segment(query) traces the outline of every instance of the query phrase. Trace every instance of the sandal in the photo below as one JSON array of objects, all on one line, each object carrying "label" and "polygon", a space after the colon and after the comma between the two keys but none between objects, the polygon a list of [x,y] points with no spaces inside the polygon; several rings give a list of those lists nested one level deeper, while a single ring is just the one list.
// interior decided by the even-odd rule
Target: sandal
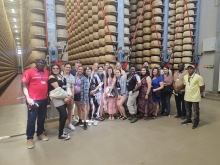
[{"label": "sandal", "polygon": [[104,121],[105,119],[105,118],[101,116],[97,119],[100,121]]},{"label": "sandal", "polygon": [[117,118],[120,119],[124,117],[121,115]]},{"label": "sandal", "polygon": [[154,115],[153,114],[152,119],[156,119],[158,117]]},{"label": "sandal", "polygon": [[121,120],[126,120],[128,118],[123,116],[122,116]]},{"label": "sandal", "polygon": [[110,117],[107,119],[110,121],[113,119]]},{"label": "sandal", "polygon": [[115,121],[114,117],[111,117],[112,122],[114,119]]},{"label": "sandal", "polygon": [[143,120],[147,120],[147,117],[143,116],[145,117],[142,117]]}]

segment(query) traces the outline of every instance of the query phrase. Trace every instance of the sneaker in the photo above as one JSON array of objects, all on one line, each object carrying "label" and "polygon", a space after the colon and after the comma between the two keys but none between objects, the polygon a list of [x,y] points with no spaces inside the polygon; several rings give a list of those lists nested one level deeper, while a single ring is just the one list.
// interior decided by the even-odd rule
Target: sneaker
[{"label": "sneaker", "polygon": [[66,133],[64,129],[63,131],[63,134],[71,136],[70,135],[67,131]]},{"label": "sneaker", "polygon": [[33,139],[27,139],[27,148],[30,149],[34,148],[34,144]]},{"label": "sneaker", "polygon": [[78,121],[75,126],[83,126],[83,122],[82,121]]},{"label": "sneaker", "polygon": [[70,135],[67,133],[68,134],[64,133],[62,135],[58,137],[59,139],[66,140],[70,139]]},{"label": "sneaker", "polygon": [[130,123],[134,123],[139,119],[137,117],[133,117]]},{"label": "sneaker", "polygon": [[175,116],[173,117],[175,118],[181,118],[181,116],[177,115]]},{"label": "sneaker", "polygon": [[181,120],[185,120],[185,118],[187,117],[183,116],[182,115]]},{"label": "sneaker", "polygon": [[87,130],[87,125],[85,121],[84,124],[84,130]]},{"label": "sneaker", "polygon": [[132,115],[131,117],[128,117],[128,120],[132,120],[133,119]]},{"label": "sneaker", "polygon": [[73,124],[69,124],[68,126],[70,130],[74,131],[75,129],[75,128]]},{"label": "sneaker", "polygon": [[191,124],[192,124],[192,121],[190,120],[186,120],[180,124],[184,125]]},{"label": "sneaker", "polygon": [[195,123],[194,123],[192,127],[192,129],[195,129],[199,127],[199,124]]},{"label": "sneaker", "polygon": [[96,126],[98,125],[98,121],[96,120],[95,119],[93,123],[95,127]]},{"label": "sneaker", "polygon": [[92,120],[89,120],[88,125],[89,126],[93,125],[92,124]]},{"label": "sneaker", "polygon": [[38,140],[48,141],[50,139],[48,137],[43,134],[40,135],[36,137],[38,137]]},{"label": "sneaker", "polygon": [[78,122],[79,120],[78,116],[76,115],[77,116],[74,115],[72,119],[74,122]]}]

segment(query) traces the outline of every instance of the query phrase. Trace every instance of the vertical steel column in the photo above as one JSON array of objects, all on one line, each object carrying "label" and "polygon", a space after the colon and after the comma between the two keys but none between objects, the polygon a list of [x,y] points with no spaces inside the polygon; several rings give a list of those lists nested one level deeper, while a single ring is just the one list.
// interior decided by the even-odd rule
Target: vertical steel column
[{"label": "vertical steel column", "polygon": [[169,0],[165,0],[163,1],[164,3],[165,8],[164,6],[164,10],[163,14],[164,12],[164,17],[163,22],[164,20],[163,33],[163,40],[162,44],[163,48],[163,51],[167,50],[168,35],[168,29],[169,15]]},{"label": "vertical steel column", "polygon": [[[117,20],[118,24],[118,29],[117,27],[118,35],[117,39],[118,41],[118,49],[120,46],[123,50],[124,46],[124,0],[118,0],[118,10],[117,8],[118,14]],[[121,50],[117,53],[121,56],[117,58],[119,59],[117,60],[122,61],[121,55],[120,54],[124,52]]]},{"label": "vertical steel column", "polygon": [[200,14],[201,4],[201,0],[198,0],[196,6],[197,7],[196,14],[196,22],[195,29],[196,29],[195,33],[195,37],[194,44],[195,42],[194,49],[194,54],[197,55],[198,53],[198,49],[199,37],[199,33],[200,19]]},{"label": "vertical steel column", "polygon": [[[57,45],[57,38],[56,21],[56,15],[55,4],[55,0],[45,0],[46,6],[46,12],[45,10],[46,18],[45,16],[46,20],[44,21],[46,21],[47,39],[48,43],[51,43],[49,44],[48,45],[48,51],[50,55],[50,50],[53,45],[53,49],[56,48],[55,50],[56,54],[56,59],[58,59],[58,51],[56,47]],[[51,107],[47,112],[47,118],[54,118],[59,116],[58,112],[51,101]],[[50,63],[52,62],[50,61],[49,61]]]},{"label": "vertical steel column", "polygon": [[[55,47],[57,46],[57,38],[56,21],[56,17],[55,4],[55,0],[45,0],[46,6],[46,22],[47,38],[48,36],[47,40],[49,44],[50,43],[48,46],[48,48],[49,50],[52,44],[54,48]],[[58,59],[58,51],[56,47],[56,59]]]}]

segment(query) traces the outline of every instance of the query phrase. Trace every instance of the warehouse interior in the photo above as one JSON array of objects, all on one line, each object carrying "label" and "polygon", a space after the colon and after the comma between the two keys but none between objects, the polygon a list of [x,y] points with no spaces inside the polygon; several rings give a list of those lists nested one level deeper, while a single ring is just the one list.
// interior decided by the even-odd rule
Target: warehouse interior
[{"label": "warehouse interior", "polygon": [[109,61],[114,68],[116,61],[120,61],[128,72],[128,65],[134,64],[140,70],[144,62],[148,61],[150,68],[159,67],[161,61],[165,61],[174,73],[177,69],[178,63],[183,62],[186,67],[192,64],[196,66],[196,72],[203,77],[206,87],[201,104],[201,127],[194,132],[186,126],[181,126],[179,121],[172,118],[175,113],[175,99],[171,98],[171,117],[147,121],[141,121],[134,125],[119,121],[102,123],[97,127],[92,127],[86,132],[79,128],[71,133],[72,139],[66,142],[57,141],[57,122],[52,122],[47,124],[48,133],[50,138],[49,142],[37,143],[35,149],[30,151],[25,148],[25,136],[20,136],[6,140],[0,140],[0,164],[51,164],[77,163],[81,165],[88,164],[101,164],[105,165],[112,164],[120,165],[141,164],[166,164],[215,165],[219,164],[219,128],[220,122],[217,117],[219,113],[220,87],[220,0],[0,0],[0,94],[0,136],[24,134],[26,127],[26,119],[27,115],[25,101],[20,85],[22,73],[26,70],[34,67],[36,58],[46,58],[48,68],[53,63],[64,63],[68,61],[73,65],[78,58],[82,61],[83,66],[92,66],[95,61],[102,65]]}]

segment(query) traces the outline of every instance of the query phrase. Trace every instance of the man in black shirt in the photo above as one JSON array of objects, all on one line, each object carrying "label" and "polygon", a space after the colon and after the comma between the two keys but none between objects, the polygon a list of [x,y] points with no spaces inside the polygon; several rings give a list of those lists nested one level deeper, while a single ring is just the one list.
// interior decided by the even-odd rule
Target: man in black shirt
[{"label": "man in black shirt", "polygon": [[77,72],[78,67],[82,65],[80,60],[78,58],[75,63],[75,67],[69,72],[74,76],[75,76]]}]

